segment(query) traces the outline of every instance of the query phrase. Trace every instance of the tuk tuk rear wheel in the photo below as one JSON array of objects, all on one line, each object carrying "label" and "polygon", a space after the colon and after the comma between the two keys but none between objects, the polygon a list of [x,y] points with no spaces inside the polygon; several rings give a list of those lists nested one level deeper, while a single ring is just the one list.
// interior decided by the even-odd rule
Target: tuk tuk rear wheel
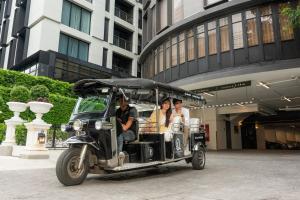
[{"label": "tuk tuk rear wheel", "polygon": [[200,147],[202,148],[199,148],[199,150],[193,152],[192,162],[192,166],[194,170],[200,170],[204,169],[206,160],[205,153],[205,152],[204,148]]},{"label": "tuk tuk rear wheel", "polygon": [[56,175],[59,181],[63,184],[67,186],[77,185],[82,183],[85,179],[87,175],[89,170],[88,159],[84,159],[84,161],[81,169],[78,169],[78,166],[80,158],[81,149],[79,148],[71,148],[69,149],[64,151],[59,157],[56,164]]}]

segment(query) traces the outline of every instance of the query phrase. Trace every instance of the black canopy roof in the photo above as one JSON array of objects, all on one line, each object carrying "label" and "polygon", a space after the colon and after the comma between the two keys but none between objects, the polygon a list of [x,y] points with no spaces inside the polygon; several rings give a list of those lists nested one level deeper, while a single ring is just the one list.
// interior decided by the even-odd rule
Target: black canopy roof
[{"label": "black canopy roof", "polygon": [[192,92],[179,88],[171,86],[167,84],[162,83],[147,79],[133,78],[127,78],[125,79],[86,79],[79,81],[74,85],[74,89],[75,93],[79,95],[83,95],[87,93],[89,91],[87,90],[103,87],[108,87],[112,88],[113,87],[125,89],[159,89],[159,91],[167,92],[168,93],[188,97],[199,100],[203,100],[202,96]]}]

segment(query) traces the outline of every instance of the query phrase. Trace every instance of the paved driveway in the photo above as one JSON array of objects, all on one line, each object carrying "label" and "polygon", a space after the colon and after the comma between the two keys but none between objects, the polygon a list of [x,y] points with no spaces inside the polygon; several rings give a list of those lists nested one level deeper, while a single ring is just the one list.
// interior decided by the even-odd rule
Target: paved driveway
[{"label": "paved driveway", "polygon": [[234,199],[239,200],[288,200],[300,200],[300,152],[293,151],[287,152],[278,151],[268,152],[246,151],[244,152],[209,152],[207,155],[207,164],[205,170],[199,171],[192,170],[190,165],[187,165],[183,162],[176,163],[159,168],[159,169],[103,176],[95,175],[90,175],[82,185],[78,186],[66,187],[61,185],[56,178],[55,173],[55,169],[51,168],[47,169],[36,169],[0,171],[0,200],[13,199],[27,199],[31,200],[38,199],[61,199],[65,200],[72,199],[114,199],[118,200],[122,199],[139,200],[170,199],[175,200],[179,199],[208,200]]}]

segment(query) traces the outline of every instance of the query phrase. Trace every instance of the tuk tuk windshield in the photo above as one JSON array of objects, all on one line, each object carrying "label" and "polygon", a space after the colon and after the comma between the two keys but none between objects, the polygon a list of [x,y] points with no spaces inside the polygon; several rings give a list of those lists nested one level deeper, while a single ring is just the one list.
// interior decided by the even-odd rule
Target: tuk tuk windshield
[{"label": "tuk tuk windshield", "polygon": [[100,112],[104,112],[107,108],[109,103],[109,95],[100,95],[98,96],[90,96],[83,98],[79,98],[78,100],[75,108],[73,114],[90,113]]}]

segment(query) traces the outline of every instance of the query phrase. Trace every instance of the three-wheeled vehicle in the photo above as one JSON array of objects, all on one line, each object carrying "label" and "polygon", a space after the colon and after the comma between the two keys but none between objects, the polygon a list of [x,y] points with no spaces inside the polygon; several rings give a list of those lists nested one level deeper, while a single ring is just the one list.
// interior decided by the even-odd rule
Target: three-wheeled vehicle
[{"label": "three-wheeled vehicle", "polygon": [[[183,139],[183,127],[180,121],[172,123],[171,134],[173,136],[170,141],[165,141],[164,135],[160,133],[160,128],[158,124],[154,126],[155,131],[146,128],[149,123],[145,117],[134,120],[137,124],[136,137],[134,141],[125,142],[123,149],[127,152],[124,164],[119,162],[117,150],[117,137],[116,126],[119,122],[116,119],[117,97],[121,94],[126,100],[130,102],[130,106],[136,106],[142,116],[143,111],[155,110],[158,114],[159,104],[160,100],[166,98],[177,98],[183,101],[184,107],[196,109],[201,107],[204,101],[203,97],[188,91],[150,80],[144,79],[86,79],[75,83],[74,90],[79,97],[68,124],[62,126],[62,130],[70,134],[70,138],[65,141],[70,147],[60,155],[57,161],[56,168],[56,174],[60,182],[66,186],[81,184],[85,179],[88,173],[99,174],[103,174],[121,172],[145,168],[149,168],[173,162],[184,160],[188,163],[192,163],[193,169],[200,170],[204,168],[205,164],[205,133],[200,127],[199,119],[191,118],[188,130],[188,142],[184,150]],[[157,114],[157,118],[159,122],[159,115]]]}]

